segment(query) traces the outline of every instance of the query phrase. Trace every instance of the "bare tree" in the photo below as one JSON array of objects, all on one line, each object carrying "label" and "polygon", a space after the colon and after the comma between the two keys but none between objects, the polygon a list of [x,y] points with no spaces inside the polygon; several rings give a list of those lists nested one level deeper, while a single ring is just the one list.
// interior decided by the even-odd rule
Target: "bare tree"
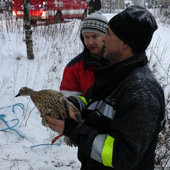
[{"label": "bare tree", "polygon": [[31,26],[30,11],[30,0],[23,0],[24,6],[24,22],[25,34],[26,42],[27,54],[27,58],[30,59],[34,59],[33,49],[32,34]]}]

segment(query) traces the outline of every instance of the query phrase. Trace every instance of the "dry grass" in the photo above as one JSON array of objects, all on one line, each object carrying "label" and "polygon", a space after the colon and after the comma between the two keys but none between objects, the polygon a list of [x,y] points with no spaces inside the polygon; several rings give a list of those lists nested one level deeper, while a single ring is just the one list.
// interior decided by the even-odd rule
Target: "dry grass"
[{"label": "dry grass", "polygon": [[156,152],[156,156],[155,169],[158,170],[167,170],[169,169],[170,161],[170,81],[169,77],[170,73],[170,62],[165,65],[166,53],[167,49],[166,45],[162,51],[160,51],[159,46],[161,42],[161,40],[159,37],[157,41],[152,47],[151,45],[149,50],[150,52],[149,59],[150,63],[149,65],[154,74],[158,80],[161,84],[164,89],[165,95],[165,101],[166,105],[165,116],[166,122],[165,126],[159,136],[157,148]]}]

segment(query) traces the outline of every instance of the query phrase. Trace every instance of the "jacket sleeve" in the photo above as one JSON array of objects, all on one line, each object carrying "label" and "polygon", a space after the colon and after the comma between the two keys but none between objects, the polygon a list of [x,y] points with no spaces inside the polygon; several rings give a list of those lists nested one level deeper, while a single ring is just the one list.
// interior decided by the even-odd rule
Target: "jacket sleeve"
[{"label": "jacket sleeve", "polygon": [[97,136],[98,132],[94,129],[88,126],[83,123],[79,123],[74,120],[70,118],[66,118],[65,121],[65,125],[63,134],[71,139],[72,143],[76,145],[81,148],[85,155],[86,154],[88,156],[90,155],[92,143],[95,137]]},{"label": "jacket sleeve", "polygon": [[[113,165],[109,163],[112,162],[112,156],[113,150],[114,138],[108,134],[100,134],[98,130],[93,128],[89,126],[84,123],[78,123],[72,119],[68,118],[66,119],[65,120],[65,126],[63,134],[69,137],[73,143],[79,147],[83,153],[83,154],[100,163],[105,165],[106,166],[110,165],[111,168],[112,166]],[[110,123],[111,121],[112,120],[107,120],[108,122],[106,123]],[[102,122],[100,119],[100,123]]]},{"label": "jacket sleeve", "polygon": [[63,76],[60,87],[60,91],[62,92],[65,97],[72,96],[77,96],[82,94],[81,90],[80,89],[79,83],[75,74],[76,70],[77,69],[73,68],[74,66],[69,67],[68,65],[67,65],[64,70]]}]

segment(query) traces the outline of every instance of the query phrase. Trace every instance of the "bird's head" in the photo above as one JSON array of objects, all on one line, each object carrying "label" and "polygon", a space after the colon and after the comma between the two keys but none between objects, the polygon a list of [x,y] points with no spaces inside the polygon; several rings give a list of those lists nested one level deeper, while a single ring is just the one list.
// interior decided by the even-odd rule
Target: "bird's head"
[{"label": "bird's head", "polygon": [[14,97],[23,96],[30,96],[30,95],[33,90],[27,87],[22,87],[19,91],[17,95]]}]

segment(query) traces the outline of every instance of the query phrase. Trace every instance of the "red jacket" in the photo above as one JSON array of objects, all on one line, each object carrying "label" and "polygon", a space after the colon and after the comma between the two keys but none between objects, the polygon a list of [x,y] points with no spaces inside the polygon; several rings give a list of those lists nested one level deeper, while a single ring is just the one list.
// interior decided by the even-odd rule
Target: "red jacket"
[{"label": "red jacket", "polygon": [[85,95],[87,89],[93,84],[94,80],[94,75],[93,73],[94,67],[93,63],[89,62],[89,58],[93,58],[90,56],[91,57],[86,56],[83,52],[76,57],[70,61],[67,65],[64,70],[63,77],[60,87],[60,90],[66,97],[69,96]]}]

